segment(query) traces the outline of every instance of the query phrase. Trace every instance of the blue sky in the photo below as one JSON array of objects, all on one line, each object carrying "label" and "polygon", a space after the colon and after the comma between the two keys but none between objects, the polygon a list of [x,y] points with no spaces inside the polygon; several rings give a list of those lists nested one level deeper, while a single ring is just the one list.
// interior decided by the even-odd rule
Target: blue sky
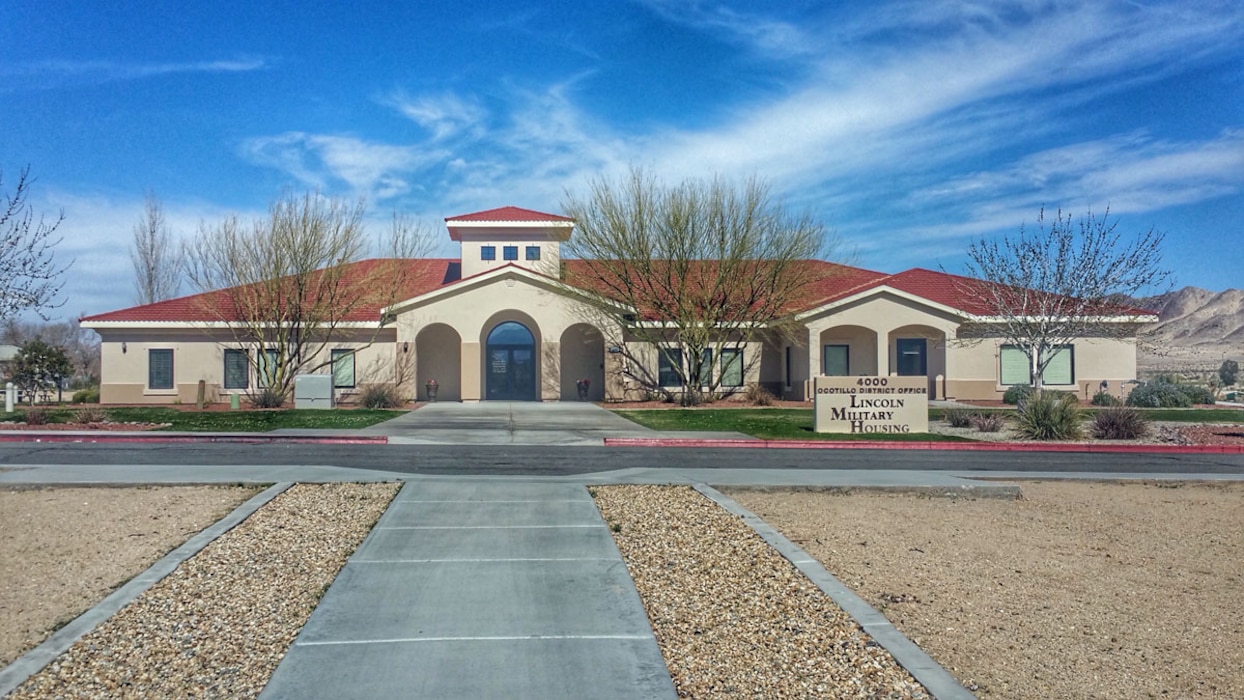
[{"label": "blue sky", "polygon": [[[1168,234],[1164,259],[1181,286],[1244,287],[1244,6],[1237,2],[808,2],[582,1],[562,4],[314,2],[116,3],[7,0],[0,4],[0,161],[6,191],[27,163],[37,178],[31,201],[43,212],[65,211],[60,255],[76,259],[64,291],[66,317],[129,306],[134,296],[128,246],[148,189],[160,197],[175,232],[186,235],[228,213],[257,214],[281,191],[317,188],[329,194],[366,197],[377,237],[392,210],[409,212],[439,227],[444,216],[510,204],[556,212],[566,190],[581,192],[593,176],[616,176],[635,163],[671,181],[697,176],[764,177],[788,205],[813,211],[840,238],[849,262],[890,273],[917,266],[959,271],[973,237],[1001,235],[1034,221],[1040,208],[1113,213],[1126,233],[1156,228]],[[446,234],[439,255],[457,255]]]}]

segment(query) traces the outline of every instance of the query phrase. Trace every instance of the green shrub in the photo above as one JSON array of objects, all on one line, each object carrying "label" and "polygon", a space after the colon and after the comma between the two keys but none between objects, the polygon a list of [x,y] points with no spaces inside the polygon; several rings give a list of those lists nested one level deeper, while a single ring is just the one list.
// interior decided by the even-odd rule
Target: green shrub
[{"label": "green shrub", "polygon": [[1024,385],[1014,385],[1007,388],[1003,396],[1003,403],[1010,405],[1017,405],[1021,400],[1031,395],[1033,391],[1032,387]]},{"label": "green shrub", "polygon": [[1180,391],[1186,395],[1192,404],[1199,405],[1212,405],[1216,403],[1216,398],[1212,391],[1206,387],[1198,385],[1186,384],[1177,385]]},{"label": "green shrub", "polygon": [[1115,440],[1137,439],[1146,435],[1149,429],[1148,423],[1140,411],[1130,407],[1108,407],[1096,412],[1092,424],[1092,435],[1098,439]]},{"label": "green shrub", "polygon": [[[1193,392],[1185,390],[1186,385],[1157,381],[1136,386],[1128,396],[1125,405],[1135,407],[1158,408],[1187,408],[1193,405]],[[1214,402],[1210,396],[1210,403]]]},{"label": "green shrub", "polygon": [[89,406],[77,409],[72,414],[72,422],[79,424],[101,423],[108,420],[108,412],[100,406]]},{"label": "green shrub", "polygon": [[1073,440],[1082,437],[1081,416],[1080,409],[1074,396],[1063,392],[1043,392],[1026,400],[1022,408],[1017,412],[1016,421],[1017,430],[1022,437],[1035,440]]},{"label": "green shrub", "polygon": [[395,384],[371,384],[362,389],[360,396],[360,405],[369,409],[391,409],[401,407],[404,403]]},{"label": "green shrub", "polygon": [[1000,432],[1005,427],[1005,419],[1001,414],[995,413],[977,413],[970,416],[970,425],[979,432],[992,433]]},{"label": "green shrub", "polygon": [[286,398],[285,393],[276,388],[268,387],[261,390],[257,393],[249,397],[250,402],[253,407],[263,409],[280,408],[284,405]]},{"label": "green shrub", "polygon": [[100,399],[100,392],[99,387],[90,387],[74,392],[71,403],[99,403]]},{"label": "green shrub", "polygon": [[51,418],[51,413],[49,408],[33,406],[24,410],[24,422],[28,425],[34,426],[45,425],[49,423]]},{"label": "green shrub", "polygon": [[960,408],[948,408],[943,411],[943,418],[952,428],[965,428],[970,426],[973,414],[970,409]]},{"label": "green shrub", "polygon": [[1094,406],[1109,407],[1118,406],[1122,406],[1122,401],[1113,395],[1105,391],[1098,391],[1091,399],[1090,404]]},{"label": "green shrub", "polygon": [[1217,374],[1223,386],[1232,386],[1236,382],[1239,370],[1239,364],[1234,360],[1224,360],[1219,369]]}]

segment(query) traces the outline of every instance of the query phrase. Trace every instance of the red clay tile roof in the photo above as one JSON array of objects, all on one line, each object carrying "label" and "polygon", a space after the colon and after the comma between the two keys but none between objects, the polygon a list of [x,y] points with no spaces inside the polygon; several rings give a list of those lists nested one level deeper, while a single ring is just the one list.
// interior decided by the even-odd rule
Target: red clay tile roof
[{"label": "red clay tile roof", "polygon": [[571,218],[558,215],[545,213],[513,206],[506,206],[488,210],[445,218],[447,222],[469,221],[474,222],[502,222],[506,221],[545,222],[553,221],[562,222],[574,222]]}]

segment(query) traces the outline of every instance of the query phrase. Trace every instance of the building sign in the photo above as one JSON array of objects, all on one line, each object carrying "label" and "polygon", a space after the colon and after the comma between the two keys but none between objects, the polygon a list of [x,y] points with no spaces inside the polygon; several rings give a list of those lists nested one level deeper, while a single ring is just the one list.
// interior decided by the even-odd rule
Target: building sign
[{"label": "building sign", "polygon": [[928,433],[928,378],[923,376],[860,377],[856,376],[819,376],[814,378],[814,428],[816,432],[837,433]]}]

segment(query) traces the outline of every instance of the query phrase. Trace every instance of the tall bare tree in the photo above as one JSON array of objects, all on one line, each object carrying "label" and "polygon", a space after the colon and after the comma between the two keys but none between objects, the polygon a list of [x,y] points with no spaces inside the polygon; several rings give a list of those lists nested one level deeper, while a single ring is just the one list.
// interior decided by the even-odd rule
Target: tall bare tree
[{"label": "tall bare tree", "polygon": [[[613,302],[596,307],[633,339],[657,348],[678,377],[680,399],[686,404],[700,401],[704,392],[717,392],[724,372],[712,370],[730,353],[730,362],[742,362],[744,373],[760,359],[756,356],[740,358],[738,351],[750,342],[793,331],[797,326],[791,313],[826,269],[813,263],[830,250],[824,228],[807,214],[793,214],[771,198],[769,184],[754,178],[737,185],[718,177],[667,185],[641,168],[634,167],[618,181],[596,179],[584,198],[568,192],[562,206],[566,214],[576,220],[577,230],[564,247],[569,256],[581,258],[581,276],[566,281],[596,291]],[[634,377],[653,390],[665,391],[659,376],[652,376],[651,359],[633,358]]]},{"label": "tall bare tree", "polygon": [[161,202],[152,192],[146,194],[143,217],[134,227],[130,255],[134,270],[136,302],[141,305],[173,298],[179,294],[183,276],[181,259],[166,222]]},{"label": "tall bare tree", "polygon": [[54,220],[36,216],[28,202],[29,188],[34,181],[27,168],[20,172],[15,189],[10,193],[3,190],[3,172],[0,170],[0,319],[12,317],[25,311],[33,311],[47,321],[46,311],[60,306],[64,302],[56,300],[63,285],[62,276],[70,265],[59,265],[55,259],[54,249],[62,240],[54,234],[65,216],[61,211]]},{"label": "tall bare tree", "polygon": [[1039,392],[1043,384],[1042,374],[1062,347],[1085,337],[1128,337],[1134,335],[1148,312],[1136,308],[1133,298],[1144,290],[1168,291],[1172,274],[1160,265],[1164,234],[1151,229],[1127,241],[1117,229],[1118,221],[1110,221],[1109,209],[1099,218],[1090,211],[1078,220],[1060,210],[1048,224],[1042,208],[1034,230],[1021,225],[1018,234],[997,240],[982,239],[970,244],[966,266],[969,276],[979,281],[964,281],[962,292],[980,301],[987,316],[977,328],[966,328],[963,335],[999,338],[1023,351],[1029,361],[1032,385]]},{"label": "tall bare tree", "polygon": [[[200,291],[217,291],[202,297],[206,308],[231,335],[234,343],[244,349],[260,383],[254,396],[279,405],[291,392],[295,375],[319,370],[331,362],[326,351],[335,343],[346,341],[372,343],[387,320],[379,318],[379,309],[399,301],[413,270],[410,259],[424,255],[431,245],[429,230],[411,218],[395,214],[380,259],[363,261],[370,245],[363,224],[365,205],[311,193],[284,196],[271,205],[267,218],[247,223],[233,215],[214,225],[203,224],[194,240],[187,245],[185,255],[189,279]],[[359,322],[358,316],[373,313],[375,317]]]}]

